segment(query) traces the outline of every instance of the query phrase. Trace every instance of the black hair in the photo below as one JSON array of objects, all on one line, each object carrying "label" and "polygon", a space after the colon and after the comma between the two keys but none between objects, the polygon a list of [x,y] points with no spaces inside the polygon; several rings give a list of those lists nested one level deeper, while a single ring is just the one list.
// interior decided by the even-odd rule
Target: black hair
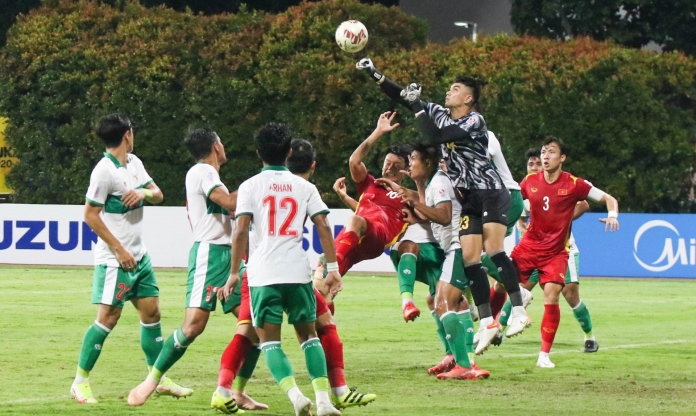
[{"label": "black hair", "polygon": [[291,147],[292,151],[291,155],[287,160],[287,166],[291,173],[296,174],[303,174],[309,172],[315,160],[316,155],[316,151],[309,141],[301,139],[293,139],[291,142]]},{"label": "black hair", "polygon": [[213,146],[218,141],[218,136],[215,131],[208,128],[199,128],[190,130],[189,131],[184,141],[184,143],[195,160],[200,160],[206,158],[211,154]]},{"label": "black hair", "polygon": [[548,135],[550,136],[546,136],[542,143],[542,148],[545,146],[550,145],[548,144],[556,143],[560,150],[562,156],[563,155],[567,155],[567,148],[563,140],[554,136]]},{"label": "black hair", "polygon": [[464,85],[470,88],[472,92],[473,100],[471,107],[477,111],[479,111],[479,101],[482,87],[488,83],[485,81],[481,80],[468,76],[460,75],[455,78],[454,83],[459,83]]},{"label": "black hair", "polygon": [[413,145],[413,151],[417,152],[420,154],[423,161],[430,161],[431,165],[433,168],[433,172],[438,169],[440,160],[442,155],[439,148],[431,144],[425,143],[417,143]]},{"label": "black hair", "polygon": [[288,153],[291,147],[291,134],[289,129],[285,124],[275,123],[269,123],[256,132],[255,138],[255,144],[259,155],[264,162],[270,165],[281,166],[285,166]]},{"label": "black hair", "polygon": [[540,150],[537,148],[530,148],[526,151],[525,156],[527,160],[531,158],[540,158]]},{"label": "black hair", "polygon": [[124,136],[132,127],[130,120],[126,117],[118,113],[114,113],[103,117],[100,120],[95,128],[97,136],[102,140],[107,148],[115,148],[121,145]]},{"label": "black hair", "polygon": [[387,154],[393,154],[403,159],[407,167],[408,165],[408,160],[409,160],[408,156],[411,154],[412,146],[407,144],[396,144],[390,146],[387,150]]}]

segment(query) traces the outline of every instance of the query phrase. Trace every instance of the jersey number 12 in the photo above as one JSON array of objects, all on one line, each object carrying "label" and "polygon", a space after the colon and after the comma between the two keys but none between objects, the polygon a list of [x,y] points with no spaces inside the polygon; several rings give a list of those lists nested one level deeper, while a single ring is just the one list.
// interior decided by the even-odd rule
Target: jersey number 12
[{"label": "jersey number 12", "polygon": [[268,232],[268,236],[297,237],[298,231],[289,229],[298,211],[298,205],[296,200],[291,197],[284,197],[280,199],[279,207],[284,210],[290,210],[282,224],[278,233],[276,233],[276,216],[277,214],[276,195],[268,195],[263,199],[264,206],[269,205]]}]

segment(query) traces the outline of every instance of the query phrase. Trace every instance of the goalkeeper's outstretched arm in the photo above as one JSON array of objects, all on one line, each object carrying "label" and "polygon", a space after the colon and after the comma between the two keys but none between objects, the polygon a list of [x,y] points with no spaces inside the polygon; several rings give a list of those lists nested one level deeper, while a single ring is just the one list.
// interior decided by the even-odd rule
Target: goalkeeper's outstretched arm
[{"label": "goalkeeper's outstretched arm", "polygon": [[409,104],[402,98],[401,93],[403,88],[376,69],[370,58],[363,58],[356,64],[356,68],[361,70],[370,76],[370,78],[378,84],[383,92],[394,101],[405,106],[410,108]]}]

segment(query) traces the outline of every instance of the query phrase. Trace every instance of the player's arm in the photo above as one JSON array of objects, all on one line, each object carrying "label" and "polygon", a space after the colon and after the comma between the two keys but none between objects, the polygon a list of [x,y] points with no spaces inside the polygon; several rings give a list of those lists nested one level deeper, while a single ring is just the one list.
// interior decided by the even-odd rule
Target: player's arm
[{"label": "player's arm", "polygon": [[573,221],[580,217],[585,213],[589,211],[590,209],[589,203],[586,202],[588,201],[579,201],[576,205],[573,212],[572,221]]},{"label": "player's arm", "polygon": [[332,231],[325,213],[318,213],[311,218],[319,237],[320,243],[326,259],[328,273],[325,282],[325,286],[330,292],[335,293],[341,290],[341,277],[338,271],[338,266],[334,242]]},{"label": "player's arm", "polygon": [[236,211],[237,199],[237,191],[231,192],[233,193],[228,193],[223,187],[219,186],[214,189],[210,194],[209,197],[213,202],[222,207],[230,211]]},{"label": "player's arm", "polygon": [[391,124],[397,113],[388,111],[380,115],[377,126],[367,139],[366,139],[358,146],[350,157],[349,162],[349,167],[352,179],[356,183],[361,183],[367,176],[367,169],[363,161],[367,156],[373,147],[375,142],[386,133],[390,132],[400,125],[399,123]]},{"label": "player's arm", "polygon": [[146,201],[156,205],[163,201],[163,194],[161,190],[154,182],[150,182],[146,187],[137,189],[132,189],[122,196],[121,201],[124,205],[130,208],[134,208],[140,205],[141,201]]},{"label": "player's arm", "polygon": [[240,280],[239,271],[242,259],[248,245],[249,235],[249,227],[252,219],[251,215],[247,213],[244,213],[236,217],[236,229],[232,243],[231,264],[230,275],[227,282],[222,289],[218,291],[218,297],[227,300],[230,295]]},{"label": "player's arm", "polygon": [[419,201],[412,205],[418,214],[426,218],[430,221],[445,226],[450,224],[452,220],[452,203],[445,201],[439,203],[434,207],[430,207]]},{"label": "player's arm", "polygon": [[364,58],[356,63],[356,68],[366,73],[372,80],[376,82],[384,93],[394,101],[405,106],[410,108],[409,103],[405,101],[401,95],[402,87],[384,75],[378,70],[376,68],[370,58]]},{"label": "player's arm", "polygon": [[605,231],[615,231],[619,229],[619,223],[617,217],[618,217],[619,209],[617,200],[612,196],[597,188],[592,187],[589,192],[587,198],[595,202],[602,203],[606,205],[608,213],[607,217],[599,220],[605,223]]},{"label": "player's arm", "polygon": [[134,270],[137,264],[132,254],[124,248],[120,241],[114,236],[105,224],[100,216],[103,206],[98,206],[86,201],[85,208],[84,219],[87,224],[109,247],[114,253],[118,262],[125,271],[129,271]]},{"label": "player's arm", "polygon": [[333,186],[334,190],[344,204],[350,208],[354,212],[357,210],[358,202],[347,194],[347,189],[345,183],[345,176],[337,179]]}]

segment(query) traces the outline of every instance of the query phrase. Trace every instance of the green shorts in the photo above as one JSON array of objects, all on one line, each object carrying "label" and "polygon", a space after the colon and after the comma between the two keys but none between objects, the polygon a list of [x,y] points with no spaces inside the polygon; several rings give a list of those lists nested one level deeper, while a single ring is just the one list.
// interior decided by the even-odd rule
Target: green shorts
[{"label": "green shorts", "polygon": [[520,190],[510,190],[511,201],[511,205],[507,213],[508,223],[506,237],[512,234],[514,228],[524,209],[524,204],[522,196]]},{"label": "green shorts", "polygon": [[[416,265],[416,280],[429,286],[429,291],[431,296],[435,295],[436,286],[442,271],[442,265],[445,259],[445,254],[441,247],[436,243],[418,243],[420,251]],[[390,254],[390,258],[396,270],[398,268],[400,258],[398,254],[398,250],[392,250]]]},{"label": "green shorts", "polygon": [[283,312],[287,313],[289,324],[316,322],[316,296],[311,282],[304,284],[293,283],[254,287],[249,287],[250,293],[252,322],[254,327],[262,328],[265,323],[282,325]]},{"label": "green shorts", "polygon": [[231,247],[228,245],[218,245],[202,242],[195,242],[192,247],[189,254],[187,286],[186,303],[186,308],[199,308],[211,311],[216,310],[217,289],[223,287],[226,283],[230,275],[231,259]]},{"label": "green shorts", "polygon": [[130,272],[126,272],[120,267],[113,267],[105,265],[96,265],[94,269],[92,293],[92,303],[108,305],[123,308],[126,301],[136,298],[159,297],[159,291],[149,256],[147,252],[138,263],[135,270]]},{"label": "green shorts", "polygon": [[[242,286],[242,280],[235,286],[235,290],[229,297],[227,301],[221,302],[224,314],[232,313],[237,306],[241,305],[242,299],[242,294],[241,290]],[[240,265],[239,274],[241,276],[243,276],[246,270],[246,265],[243,260]]]},{"label": "green shorts", "polygon": [[442,269],[442,273],[439,280],[446,282],[455,287],[463,291],[467,289],[469,285],[469,281],[465,275],[461,249],[458,249],[445,253],[445,260]]},{"label": "green shorts", "polygon": [[[565,277],[565,284],[574,283],[579,283],[579,253],[577,252],[569,256],[568,266]],[[535,285],[539,283],[539,275],[536,269],[530,276],[529,281],[533,282]]]}]

